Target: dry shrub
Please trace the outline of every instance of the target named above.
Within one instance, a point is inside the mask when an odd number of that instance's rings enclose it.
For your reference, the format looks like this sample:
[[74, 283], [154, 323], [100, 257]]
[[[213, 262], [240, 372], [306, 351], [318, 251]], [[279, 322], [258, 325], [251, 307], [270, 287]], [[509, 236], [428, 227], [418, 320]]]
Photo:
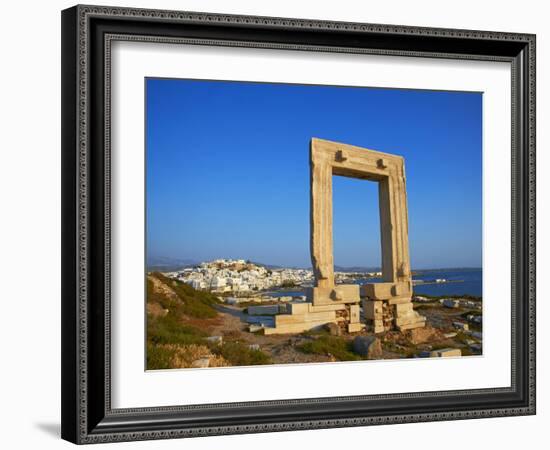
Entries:
[[147, 313], [153, 317], [153, 318], [162, 317], [166, 316], [167, 315], [169, 311], [168, 310], [163, 308], [160, 304], [156, 303], [147, 303]]
[[229, 365], [227, 361], [222, 357], [218, 355], [213, 355], [208, 347], [204, 345], [185, 345], [181, 346], [170, 344], [162, 345], [163, 348], [172, 352], [172, 356], [170, 360], [170, 368], [188, 368], [193, 367], [193, 362], [202, 358], [210, 358], [209, 367], [221, 367]]
[[231, 365], [223, 356], [219, 355], [214, 355], [210, 360], [209, 367], [224, 367], [231, 366]]
[[240, 331], [236, 330], [231, 330], [229, 331], [225, 331], [222, 333], [224, 338], [228, 341], [233, 340], [235, 340], [241, 338], [242, 333]]

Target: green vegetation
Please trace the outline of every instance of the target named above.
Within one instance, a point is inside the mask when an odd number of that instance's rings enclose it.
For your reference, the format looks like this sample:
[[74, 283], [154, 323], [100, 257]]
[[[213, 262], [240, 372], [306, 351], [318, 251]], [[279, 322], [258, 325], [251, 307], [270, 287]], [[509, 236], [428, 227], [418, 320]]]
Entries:
[[209, 335], [200, 329], [190, 325], [182, 324], [178, 317], [171, 311], [164, 316], [160, 316], [154, 317], [149, 313], [147, 323], [147, 333], [148, 341], [152, 344], [178, 344], [182, 345], [199, 344], [203, 342], [203, 338]]
[[304, 337], [315, 337], [324, 335], [329, 337], [330, 333], [329, 332], [325, 327], [317, 329], [304, 331], [300, 334]]
[[147, 294], [148, 302], [157, 301], [164, 308], [171, 310], [171, 308], [177, 308], [179, 314], [183, 314], [197, 318], [212, 318], [217, 316], [217, 312], [214, 306], [220, 303], [219, 299], [215, 296], [207, 292], [197, 291], [190, 286], [178, 280], [173, 280], [160, 273], [156, 272], [151, 275], [173, 290], [181, 302], [170, 299], [165, 295], [154, 291], [152, 282], [148, 279], [148, 285]]
[[417, 354], [420, 351], [416, 345], [410, 344], [406, 346], [405, 345], [401, 345], [397, 343], [389, 341], [382, 341], [382, 346], [384, 350], [390, 352], [398, 354], [406, 358], [410, 358]]
[[270, 356], [260, 350], [250, 349], [247, 344], [245, 344], [238, 342], [227, 342], [220, 346], [210, 346], [213, 353], [221, 356], [233, 366], [239, 366], [260, 365], [269, 364], [272, 362]]
[[159, 281], [172, 288], [176, 295], [172, 296], [165, 292], [155, 289], [153, 281], [148, 277], [147, 282], [147, 298], [148, 304], [159, 309], [155, 314], [147, 313], [147, 369], [172, 369], [172, 361], [176, 353], [175, 346], [180, 346], [204, 343], [208, 333], [194, 326], [182, 322], [185, 316], [201, 318], [215, 317], [217, 313], [213, 306], [218, 301], [214, 296], [196, 291], [189, 286], [180, 286], [184, 283], [174, 282], [161, 274], [155, 273], [154, 275]]
[[153, 282], [147, 278], [147, 297], [149, 304], [158, 303], [165, 311], [161, 314], [148, 314], [147, 327], [147, 336], [149, 341], [153, 344], [190, 344], [202, 342], [202, 338], [208, 335], [203, 331], [190, 325], [186, 325], [182, 323], [182, 318], [186, 314], [188, 309], [184, 303], [178, 298], [171, 298], [167, 295], [154, 289]]
[[158, 346], [148, 342], [147, 345], [147, 366], [146, 366], [148, 370], [169, 369], [171, 368], [171, 361], [175, 353], [174, 349], [169, 349], [163, 346]]
[[204, 339], [209, 336], [208, 332], [198, 327], [184, 322], [190, 318], [201, 319], [210, 319], [217, 316], [215, 305], [219, 303], [218, 298], [206, 292], [199, 292], [181, 282], [170, 279], [159, 273], [155, 273], [151, 275], [173, 291], [173, 295], [168, 289], [155, 288], [155, 283], [150, 276], [147, 280], [147, 299], [148, 303], [147, 328], [147, 369], [151, 370], [184, 367], [189, 367], [194, 357], [199, 357], [205, 350], [215, 356], [211, 360], [211, 367], [225, 365], [233, 365], [237, 366], [267, 364], [272, 362], [269, 355], [260, 350], [253, 350], [246, 344], [238, 342], [226, 342], [219, 346]]
[[299, 285], [299, 284], [292, 280], [285, 280], [281, 283], [281, 287], [284, 288], [291, 288], [298, 287]]
[[319, 337], [309, 342], [307, 342], [297, 347], [301, 351], [308, 354], [331, 355], [341, 361], [350, 361], [361, 360], [361, 357], [353, 352], [351, 342], [341, 337], [326, 335], [320, 335]]

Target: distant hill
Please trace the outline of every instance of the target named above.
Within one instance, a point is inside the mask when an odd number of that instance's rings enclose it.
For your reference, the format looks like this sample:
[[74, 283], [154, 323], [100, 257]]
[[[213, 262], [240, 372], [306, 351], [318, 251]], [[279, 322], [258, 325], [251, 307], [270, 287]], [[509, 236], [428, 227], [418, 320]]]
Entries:
[[147, 271], [157, 271], [166, 272], [178, 270], [183, 268], [197, 265], [199, 262], [192, 259], [176, 258], [160, 256], [148, 256], [147, 261]]
[[[147, 271], [151, 272], [155, 271], [166, 272], [176, 271], [188, 267], [198, 266], [201, 262], [190, 258], [177, 258], [161, 256], [150, 256], [147, 260]], [[380, 272], [382, 268], [374, 266], [347, 266], [335, 265], [334, 270], [338, 272], [357, 273]], [[311, 266], [302, 267], [296, 266], [284, 266], [253, 261], [243, 258], [252, 264], [272, 270], [287, 269], [302, 269], [311, 270]], [[451, 267], [447, 268], [413, 269], [414, 273], [445, 271], [461, 271], [480, 270], [480, 268], [470, 267]]]
[[[335, 265], [333, 270], [340, 272], [376, 272], [381, 271], [381, 268], [374, 267], [354, 266], [348, 267]], [[299, 269], [312, 270], [312, 266], [299, 267], [301, 266], [285, 266], [269, 264], [251, 261], [252, 264], [274, 270], [281, 269]]]
[[459, 271], [477, 271], [482, 270], [482, 268], [474, 267], [450, 267], [446, 268], [441, 268], [421, 269], [417, 269], [413, 271], [419, 273], [426, 272], [438, 272]]
[[287, 267], [286, 267], [278, 265], [268, 264], [252, 261], [250, 261], [250, 263], [260, 267], [264, 267], [267, 269], [273, 270], [289, 268]]
[[377, 272], [381, 271], [381, 268], [377, 267], [352, 266], [350, 267], [334, 265], [334, 270], [340, 272], [356, 272], [360, 273], [371, 272]]

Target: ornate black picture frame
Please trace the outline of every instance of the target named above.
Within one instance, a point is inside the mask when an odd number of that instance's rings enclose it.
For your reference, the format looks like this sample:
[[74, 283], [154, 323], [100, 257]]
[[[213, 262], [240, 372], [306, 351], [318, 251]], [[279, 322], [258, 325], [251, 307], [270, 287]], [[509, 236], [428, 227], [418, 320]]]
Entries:
[[[322, 428], [535, 414], [535, 35], [524, 34], [244, 16], [90, 6], [76, 6], [62, 12], [62, 437], [76, 444]], [[146, 42], [175, 43], [184, 41], [201, 45], [235, 46], [329, 52], [337, 52], [510, 62], [512, 67], [512, 212], [512, 359], [511, 387], [503, 388], [321, 398], [205, 405], [117, 409], [111, 408], [110, 299], [110, 115], [110, 44], [116, 40], [141, 40]]]

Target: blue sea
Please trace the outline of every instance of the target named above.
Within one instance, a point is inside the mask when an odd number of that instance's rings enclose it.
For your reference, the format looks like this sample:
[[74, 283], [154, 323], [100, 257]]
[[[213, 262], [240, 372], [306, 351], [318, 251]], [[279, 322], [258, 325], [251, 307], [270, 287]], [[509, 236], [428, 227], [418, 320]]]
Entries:
[[[437, 296], [456, 295], [463, 295], [482, 296], [482, 269], [436, 269], [417, 271], [413, 276], [413, 280], [421, 280], [428, 282], [438, 279], [446, 279], [445, 283], [416, 284], [413, 289], [415, 294], [420, 295], [424, 294]], [[270, 295], [277, 297], [282, 296], [298, 296], [305, 295], [305, 290], [281, 290], [270, 292]], [[355, 281], [359, 284], [382, 282], [381, 278], [370, 278]]]
[[482, 296], [482, 269], [443, 269], [439, 270], [422, 271], [413, 276], [413, 280], [425, 280], [444, 279], [451, 282], [447, 283], [425, 284], [416, 284], [413, 289], [415, 294], [423, 294], [439, 296], [448, 295], [463, 295]]

